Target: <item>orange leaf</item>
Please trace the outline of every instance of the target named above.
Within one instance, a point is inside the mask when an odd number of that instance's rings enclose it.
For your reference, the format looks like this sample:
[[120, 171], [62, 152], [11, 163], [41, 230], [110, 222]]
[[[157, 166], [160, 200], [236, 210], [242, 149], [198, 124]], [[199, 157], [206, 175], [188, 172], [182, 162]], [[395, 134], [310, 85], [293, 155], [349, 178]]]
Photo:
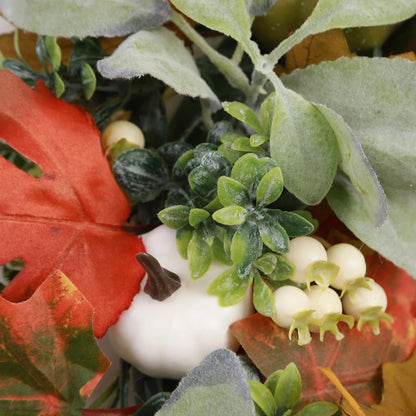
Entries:
[[344, 56], [351, 57], [356, 55], [351, 53], [344, 35], [342, 29], [334, 29], [326, 32], [308, 36], [308, 37], [291, 49], [286, 55], [286, 72], [290, 72], [297, 68], [304, 68], [309, 65], [313, 64], [317, 64], [323, 61], [331, 61]]
[[94, 320], [94, 332], [99, 337], [103, 336], [108, 327], [116, 321], [120, 313], [130, 305], [133, 296], [137, 293], [144, 271], [135, 259], [137, 253], [144, 250], [143, 243], [135, 236], [130, 236], [120, 229], [130, 213], [129, 203], [117, 185], [101, 149], [99, 133], [91, 117], [83, 110], [58, 99], [41, 83], [33, 90], [11, 72], [2, 70], [0, 74], [0, 136], [13, 148], [37, 164], [43, 171], [41, 178], [34, 178], [0, 156], [0, 181], [2, 191], [0, 197], [0, 265], [19, 257], [24, 259], [25, 267], [1, 293], [4, 298], [14, 302], [22, 301], [30, 297], [41, 283], [58, 269], [62, 270], [82, 292], [95, 309]]

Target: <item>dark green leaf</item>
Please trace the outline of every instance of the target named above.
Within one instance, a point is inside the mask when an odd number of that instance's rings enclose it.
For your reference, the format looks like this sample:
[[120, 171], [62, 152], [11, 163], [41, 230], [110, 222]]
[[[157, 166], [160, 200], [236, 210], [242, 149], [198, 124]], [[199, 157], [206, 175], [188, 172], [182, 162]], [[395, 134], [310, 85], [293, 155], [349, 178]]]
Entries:
[[70, 76], [73, 77], [77, 76], [79, 74], [84, 63], [89, 63], [90, 65], [94, 65], [96, 61], [104, 57], [105, 56], [105, 52], [100, 43], [98, 39], [89, 37], [81, 40], [77, 40], [74, 45], [71, 51], [68, 68]]
[[259, 406], [263, 413], [267, 416], [275, 416], [277, 407], [274, 399], [273, 395], [268, 388], [264, 386], [261, 382], [253, 380], [247, 380], [250, 388], [250, 395], [253, 401]]
[[194, 152], [194, 156], [196, 160], [197, 160], [199, 164], [202, 160], [203, 156], [210, 152], [216, 151], [217, 150], [217, 146], [215, 144], [211, 143], [204, 142], [204, 143], [199, 144], [195, 147]]
[[231, 168], [231, 164], [226, 157], [217, 151], [209, 151], [202, 156], [199, 166], [196, 167], [189, 173], [188, 178], [191, 188], [198, 194], [204, 198], [211, 199], [215, 198], [217, 191], [217, 181], [221, 176], [230, 174]]
[[255, 261], [261, 254], [263, 245], [260, 236], [258, 228], [254, 222], [247, 221], [240, 225], [232, 238], [231, 247], [231, 257], [235, 265], [240, 276], [246, 276], [250, 271], [250, 267], [253, 261]]
[[187, 152], [187, 151], [192, 150], [192, 146], [184, 142], [177, 141], [173, 142], [170, 142], [163, 145], [158, 148], [157, 152], [164, 160], [169, 169], [172, 169], [181, 156]]
[[189, 223], [192, 227], [196, 227], [198, 224], [206, 219], [210, 216], [209, 212], [203, 209], [198, 208], [194, 208], [190, 210], [189, 215]]
[[219, 299], [219, 304], [222, 306], [229, 306], [237, 304], [245, 297], [247, 290], [251, 283], [252, 279], [244, 279], [240, 278], [235, 268], [233, 268], [224, 272], [212, 281], [207, 291], [208, 294], [217, 296]]
[[274, 221], [278, 222], [286, 231], [290, 237], [295, 237], [307, 235], [313, 232], [315, 228], [314, 224], [307, 219], [302, 215], [298, 214], [294, 212], [284, 211], [276, 209], [269, 209], [268, 212]]
[[2, 69], [7, 69], [14, 73], [17, 76], [32, 86], [36, 83], [39, 78], [39, 76], [32, 71], [29, 67], [19, 61], [12, 59], [5, 59], [2, 63]]
[[281, 414], [287, 410], [293, 408], [299, 400], [301, 394], [302, 388], [301, 376], [295, 364], [293, 362], [287, 365], [287, 366], [280, 375], [274, 392], [274, 396], [277, 406], [278, 410], [278, 414]]
[[198, 163], [194, 157], [194, 149], [191, 149], [182, 154], [177, 160], [172, 169], [172, 174], [174, 179], [179, 180], [183, 179], [187, 179], [189, 173], [193, 168], [197, 166]]
[[275, 311], [274, 300], [273, 294], [269, 286], [265, 283], [261, 277], [257, 274], [254, 279], [253, 298], [253, 303], [256, 310], [260, 313], [265, 316], [269, 316], [269, 317], [273, 315]]
[[223, 103], [224, 110], [237, 119], [242, 122], [253, 128], [257, 133], [263, 133], [262, 126], [257, 116], [251, 108], [245, 104], [239, 102], [233, 101], [235, 102], [227, 102]]
[[271, 215], [267, 214], [264, 219], [258, 222], [258, 227], [261, 238], [264, 244], [273, 251], [279, 253], [283, 253], [289, 251], [289, 239], [288, 235], [285, 230]]
[[175, 205], [164, 209], [158, 213], [158, 218], [165, 224], [169, 227], [177, 230], [187, 225], [189, 220], [189, 216], [191, 209], [190, 207], [182, 205]]
[[193, 279], [197, 279], [203, 276], [209, 268], [211, 264], [212, 260], [212, 251], [210, 246], [202, 237], [198, 232], [194, 232], [192, 237], [188, 245], [188, 257], [191, 276]]
[[136, 148], [124, 152], [116, 159], [113, 165], [113, 173], [117, 182], [120, 186], [127, 194], [132, 199], [139, 202], [146, 202], [154, 199], [167, 187], [169, 178], [167, 169], [161, 157], [155, 153], [147, 149]]
[[214, 212], [213, 215], [213, 219], [218, 222], [225, 225], [240, 225], [246, 220], [247, 216], [247, 210], [244, 208], [237, 205], [230, 205]]
[[280, 168], [276, 167], [266, 173], [260, 181], [257, 187], [256, 194], [257, 204], [263, 207], [268, 205], [277, 200], [280, 196], [282, 192], [284, 187], [282, 174]]
[[218, 196], [220, 201], [224, 206], [235, 205], [243, 206], [244, 207], [251, 206], [251, 200], [247, 188], [242, 184], [238, 181], [229, 177], [223, 176], [218, 179]]
[[214, 144], [217, 146], [221, 145], [221, 140], [224, 135], [228, 134], [233, 132], [233, 128], [231, 123], [227, 121], [220, 121], [214, 124], [214, 125], [209, 132], [207, 138], [207, 142], [210, 143]]
[[167, 392], [159, 392], [154, 395], [145, 402], [132, 416], [154, 416], [155, 414], [163, 405], [170, 397], [171, 393]]

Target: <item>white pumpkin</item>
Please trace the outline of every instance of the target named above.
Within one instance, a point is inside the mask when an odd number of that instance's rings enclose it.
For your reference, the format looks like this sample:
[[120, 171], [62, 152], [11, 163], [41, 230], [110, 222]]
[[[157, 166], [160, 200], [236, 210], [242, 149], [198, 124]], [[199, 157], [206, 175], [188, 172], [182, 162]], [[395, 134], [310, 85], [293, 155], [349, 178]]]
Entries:
[[[187, 261], [179, 255], [176, 245], [176, 232], [163, 225], [142, 236], [146, 251], [157, 259], [162, 267], [178, 275], [181, 280], [181, 287], [163, 301], [155, 300], [142, 290], [135, 296], [129, 309], [122, 313], [118, 322], [109, 329], [109, 338], [114, 349], [122, 358], [146, 374], [155, 377], [179, 379], [196, 366], [211, 352], [219, 348], [227, 348], [236, 351], [239, 345], [229, 332], [229, 325], [253, 313], [252, 298], [249, 290], [243, 301], [236, 305], [227, 307], [220, 307], [217, 297], [206, 294], [209, 284], [220, 274], [231, 267], [214, 261], [207, 273], [196, 281], [191, 279]], [[147, 275], [142, 283], [142, 289], [146, 283]]]

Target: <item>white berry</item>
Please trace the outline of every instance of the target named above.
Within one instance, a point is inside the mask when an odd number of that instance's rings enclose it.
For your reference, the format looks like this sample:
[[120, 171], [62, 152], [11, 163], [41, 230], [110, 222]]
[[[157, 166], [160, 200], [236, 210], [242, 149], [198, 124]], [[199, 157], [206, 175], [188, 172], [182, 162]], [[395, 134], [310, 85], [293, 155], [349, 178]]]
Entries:
[[123, 139], [125, 139], [129, 142], [141, 148], [144, 148], [145, 144], [144, 136], [142, 130], [138, 126], [131, 122], [126, 120], [118, 120], [111, 123], [102, 131], [101, 136], [101, 142], [103, 150], [106, 151], [114, 144]]

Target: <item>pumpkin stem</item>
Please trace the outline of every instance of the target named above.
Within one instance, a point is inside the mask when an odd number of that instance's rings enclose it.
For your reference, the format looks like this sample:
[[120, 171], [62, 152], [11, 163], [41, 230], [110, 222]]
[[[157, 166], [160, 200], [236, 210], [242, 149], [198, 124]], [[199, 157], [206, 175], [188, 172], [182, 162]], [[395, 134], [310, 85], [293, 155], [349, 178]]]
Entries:
[[163, 268], [155, 257], [147, 253], [140, 253], [135, 256], [137, 260], [147, 272], [148, 278], [143, 291], [156, 300], [161, 301], [165, 300], [181, 286], [180, 278], [175, 273]]

